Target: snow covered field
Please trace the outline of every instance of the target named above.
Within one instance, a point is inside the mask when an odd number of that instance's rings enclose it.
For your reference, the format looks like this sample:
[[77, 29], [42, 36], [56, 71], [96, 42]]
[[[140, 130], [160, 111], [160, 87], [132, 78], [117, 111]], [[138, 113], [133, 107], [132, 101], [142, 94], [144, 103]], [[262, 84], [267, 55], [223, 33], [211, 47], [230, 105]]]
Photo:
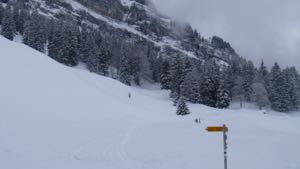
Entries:
[[[9, 41], [0, 36], [0, 164], [0, 169], [148, 169], [219, 169], [223, 167], [222, 135], [217, 133], [206, 133], [205, 128], [209, 125], [219, 125], [226, 124], [229, 128], [229, 133], [228, 163], [229, 169], [300, 169], [300, 113], [284, 114], [269, 112], [265, 115], [260, 111], [253, 109], [238, 109], [233, 107], [228, 110], [219, 110], [200, 105], [189, 105], [192, 115], [184, 117], [175, 116], [175, 108], [169, 100], [167, 92], [158, 90], [156, 86], [149, 86], [144, 88], [128, 87], [114, 80], [89, 73], [84, 70], [69, 68], [57, 63], [48, 57], [21, 44]], [[201, 124], [194, 123], [194, 119], [199, 117], [203, 120]], [[131, 99], [127, 96], [131, 92]]]

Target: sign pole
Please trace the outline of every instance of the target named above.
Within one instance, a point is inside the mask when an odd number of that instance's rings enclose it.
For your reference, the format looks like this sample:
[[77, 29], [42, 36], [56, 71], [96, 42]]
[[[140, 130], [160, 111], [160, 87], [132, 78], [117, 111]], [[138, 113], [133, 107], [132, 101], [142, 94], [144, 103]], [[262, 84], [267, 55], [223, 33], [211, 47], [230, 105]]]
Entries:
[[223, 131], [223, 135], [224, 149], [224, 169], [227, 169], [227, 136], [225, 128], [226, 128], [226, 127], [225, 123], [223, 126], [224, 130]]
[[228, 129], [226, 125], [225, 124], [222, 126], [210, 126], [205, 129], [209, 132], [223, 132], [223, 136], [224, 152], [224, 169], [227, 169], [227, 135]]

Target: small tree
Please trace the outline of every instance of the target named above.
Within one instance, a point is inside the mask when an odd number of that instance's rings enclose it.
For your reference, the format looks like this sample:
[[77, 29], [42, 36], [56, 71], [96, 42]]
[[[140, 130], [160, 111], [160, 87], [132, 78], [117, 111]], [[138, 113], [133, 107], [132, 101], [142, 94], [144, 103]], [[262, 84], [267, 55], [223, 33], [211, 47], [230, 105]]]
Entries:
[[186, 115], [190, 114], [190, 112], [186, 104], [184, 99], [181, 97], [179, 100], [179, 102], [176, 113], [178, 115]]

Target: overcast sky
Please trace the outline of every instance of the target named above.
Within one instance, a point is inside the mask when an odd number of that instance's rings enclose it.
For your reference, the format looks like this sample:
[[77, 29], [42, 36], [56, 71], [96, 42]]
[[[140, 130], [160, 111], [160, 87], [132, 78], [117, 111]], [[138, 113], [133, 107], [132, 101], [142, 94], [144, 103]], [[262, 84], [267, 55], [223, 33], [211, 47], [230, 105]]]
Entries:
[[174, 18], [187, 21], [203, 35], [208, 38], [213, 35], [217, 35], [221, 37], [226, 41], [230, 42], [231, 44], [241, 56], [253, 60], [257, 65], [263, 58], [268, 65], [272, 65], [276, 60], [283, 67], [288, 65], [297, 67], [298, 71], [300, 71], [300, 0], [153, 0], [159, 10], [164, 14]]

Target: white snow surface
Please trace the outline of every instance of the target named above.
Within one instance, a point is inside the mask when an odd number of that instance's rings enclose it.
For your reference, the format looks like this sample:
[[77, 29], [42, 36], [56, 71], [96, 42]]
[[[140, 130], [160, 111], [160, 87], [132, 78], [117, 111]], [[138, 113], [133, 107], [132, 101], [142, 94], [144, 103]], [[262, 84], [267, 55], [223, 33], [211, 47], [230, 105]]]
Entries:
[[134, 3], [134, 1], [128, 0], [121, 0], [122, 5], [129, 7], [131, 7]]
[[[168, 98], [168, 92], [159, 90], [156, 85], [148, 85], [143, 88], [126, 86], [115, 80], [96, 75], [84, 70], [71, 68], [61, 65], [48, 57], [22, 44], [9, 41], [0, 36], [0, 75], [1, 79], [0, 88], [0, 169], [152, 169], [215, 169], [223, 167], [222, 133], [206, 133], [205, 128], [210, 125], [220, 125], [225, 124], [229, 127], [228, 140], [228, 169], [300, 169], [300, 117], [297, 112], [289, 115], [271, 112], [265, 114], [255, 109], [237, 109], [219, 110], [200, 105], [188, 104], [192, 114], [184, 117], [175, 116], [175, 110]], [[196, 124], [193, 119], [201, 117], [201, 124]], [[127, 97], [131, 92], [131, 98]]]

